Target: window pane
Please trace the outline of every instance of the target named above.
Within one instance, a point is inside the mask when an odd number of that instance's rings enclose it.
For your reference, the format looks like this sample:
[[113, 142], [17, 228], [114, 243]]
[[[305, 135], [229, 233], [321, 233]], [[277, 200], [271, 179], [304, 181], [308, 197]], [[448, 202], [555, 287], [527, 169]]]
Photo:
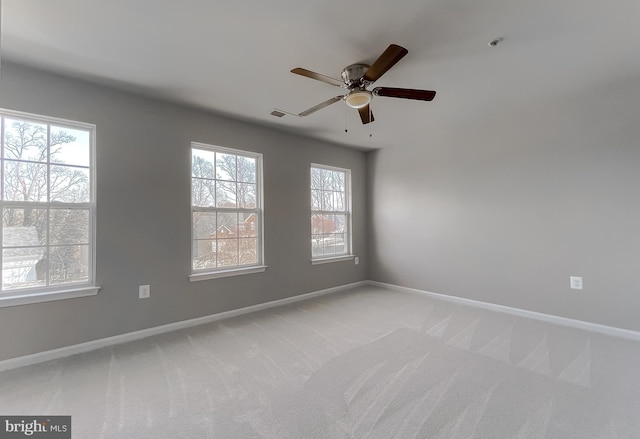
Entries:
[[52, 202], [82, 203], [90, 201], [90, 173], [89, 169], [64, 166], [51, 166], [50, 189]]
[[5, 208], [3, 211], [3, 247], [23, 247], [45, 245], [47, 240], [47, 213], [46, 209], [31, 209]]
[[237, 161], [237, 181], [245, 183], [256, 183], [256, 159], [246, 157], [238, 156]]
[[47, 202], [47, 165], [24, 162], [18, 162], [6, 161], [4, 168], [4, 199], [8, 201], [24, 201]]
[[238, 183], [237, 188], [238, 208], [256, 208], [256, 184]]
[[215, 205], [215, 180], [207, 180], [196, 178], [192, 178], [192, 205], [198, 207], [210, 207]]
[[323, 256], [323, 235], [313, 235], [312, 238], [312, 256], [314, 257], [318, 257]]
[[9, 118], [5, 118], [4, 153], [4, 158], [26, 160], [31, 161], [46, 162], [48, 154], [47, 141], [47, 125], [38, 123]]
[[217, 183], [216, 200], [216, 206], [219, 207], [234, 208], [237, 206], [236, 201], [236, 183], [232, 182], [218, 181]]
[[322, 210], [327, 211], [332, 211], [334, 210], [333, 201], [333, 192], [329, 191], [323, 191], [322, 194]]
[[342, 234], [329, 234], [325, 235], [314, 236], [312, 243], [313, 254], [317, 256], [320, 255], [331, 255], [329, 256], [344, 254], [346, 253], [346, 235]]
[[89, 278], [89, 245], [76, 245], [74, 246], [61, 246], [51, 247], [49, 259], [50, 280], [51, 284], [86, 282]]
[[46, 268], [44, 259], [45, 251], [44, 247], [20, 248], [3, 249], [2, 262], [3, 290], [12, 289], [45, 286], [46, 280]]
[[211, 239], [215, 238], [216, 232], [216, 212], [193, 212], [192, 216], [193, 222], [193, 228], [194, 238], [199, 239]]
[[344, 211], [346, 210], [345, 205], [345, 198], [344, 193], [340, 192], [333, 192], [333, 204], [334, 210], [339, 211]]
[[217, 212], [217, 221], [216, 238], [235, 238], [237, 229], [238, 221], [238, 214], [235, 212]]
[[257, 215], [254, 213], [238, 213], [238, 235], [242, 237], [256, 237], [258, 228], [257, 219]]
[[311, 194], [311, 209], [314, 210], [322, 210], [322, 193], [321, 191], [316, 189], [312, 189]]
[[219, 239], [218, 242], [217, 254], [218, 258], [218, 267], [225, 267], [234, 266], [238, 265], [238, 240], [234, 239]]
[[81, 130], [63, 127], [50, 126], [50, 158], [51, 162], [63, 164], [74, 165], [88, 167], [90, 166], [90, 132], [85, 130]]
[[193, 270], [211, 269], [216, 268], [216, 240], [194, 240], [192, 246], [193, 244], [192, 255], [193, 253], [192, 266]]
[[238, 240], [239, 250], [239, 264], [243, 265], [257, 264], [257, 238], [243, 238]]
[[329, 214], [331, 215], [317, 215], [317, 217], [312, 219], [312, 228], [317, 231], [317, 233], [331, 234], [332, 233], [345, 233], [346, 215]]
[[311, 188], [314, 189], [323, 189], [325, 185], [324, 184], [324, 170], [317, 168], [311, 168]]
[[332, 172], [332, 186], [331, 188], [336, 191], [344, 192], [345, 190], [345, 173], [341, 172]]
[[333, 245], [335, 250], [335, 254], [337, 255], [346, 253], [346, 247], [345, 234], [336, 234], [332, 236], [333, 240]]
[[325, 236], [323, 239], [323, 254], [326, 256], [331, 256], [335, 255], [335, 239], [330, 234], [329, 236]]
[[318, 214], [314, 214], [313, 216], [312, 214], [312, 233], [315, 234], [323, 234], [325, 229], [326, 216]]
[[89, 210], [77, 209], [51, 209], [50, 214], [50, 242], [55, 245], [64, 244], [89, 244]]
[[335, 232], [344, 233], [347, 231], [347, 216], [345, 215], [331, 215], [331, 219], [333, 223]]
[[231, 154], [216, 153], [216, 178], [220, 180], [231, 181], [236, 181], [236, 156]]
[[215, 179], [215, 153], [211, 151], [208, 151], [192, 148], [192, 176], [210, 179]]

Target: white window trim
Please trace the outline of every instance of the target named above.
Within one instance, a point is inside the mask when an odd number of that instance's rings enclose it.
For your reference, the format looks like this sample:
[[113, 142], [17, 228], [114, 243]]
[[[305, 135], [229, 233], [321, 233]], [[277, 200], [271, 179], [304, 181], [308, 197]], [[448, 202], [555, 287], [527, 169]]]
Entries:
[[0, 308], [36, 303], [83, 297], [97, 295], [101, 287], [84, 287], [86, 288], [68, 289], [62, 289], [55, 291], [31, 292], [28, 294], [6, 294], [0, 297]]
[[[258, 263], [253, 265], [225, 267], [216, 269], [211, 269], [193, 270], [193, 249], [190, 254], [190, 271], [189, 280], [192, 282], [208, 280], [264, 272], [268, 266], [264, 264], [264, 212], [263, 179], [263, 155], [252, 151], [229, 148], [225, 147], [197, 142], [191, 142], [189, 150], [190, 156], [190, 197], [192, 197], [193, 191], [193, 177], [192, 173], [193, 165], [193, 148], [225, 153], [255, 158], [256, 160], [256, 184], [257, 212], [259, 216], [258, 235], [258, 248], [257, 253], [259, 257]], [[190, 204], [191, 216], [190, 220], [191, 224], [191, 240], [190, 247], [193, 248], [194, 235], [193, 222], [193, 217], [194, 207], [191, 199]]]
[[[44, 302], [95, 295], [99, 292], [100, 287], [95, 285], [96, 275], [96, 204], [96, 180], [97, 176], [96, 165], [96, 125], [88, 123], [1, 108], [0, 113], [6, 117], [13, 117], [37, 123], [44, 123], [73, 128], [79, 128], [88, 130], [90, 134], [90, 193], [91, 199], [88, 203], [72, 204], [73, 207], [83, 206], [89, 209], [89, 254], [91, 265], [88, 275], [88, 282], [72, 283], [42, 287], [25, 288], [0, 292], [0, 308], [27, 304]], [[54, 207], [65, 207], [66, 203], [56, 203]], [[3, 190], [3, 182], [0, 181], [0, 190]], [[4, 205], [11, 205], [13, 202], [5, 202]], [[4, 132], [0, 131], [0, 136], [4, 136]], [[52, 203], [46, 203], [49, 207]], [[0, 233], [0, 244], [2, 238]]]
[[268, 267], [265, 265], [261, 265], [257, 266], [252, 266], [236, 268], [211, 272], [195, 273], [190, 275], [189, 278], [191, 282], [192, 282], [236, 276], [259, 273], [264, 272]]
[[[314, 163], [311, 163], [309, 169], [314, 168], [318, 168], [332, 171], [345, 172], [347, 177], [345, 183], [345, 189], [346, 205], [347, 209], [346, 213], [347, 217], [348, 237], [347, 243], [348, 247], [346, 254], [315, 257], [311, 256], [311, 264], [316, 265], [351, 260], [356, 257], [353, 252], [352, 231], [352, 199], [351, 176], [351, 171], [350, 169], [331, 166]], [[310, 209], [311, 215], [315, 212], [323, 213], [321, 212]], [[311, 180], [309, 183], [309, 191], [311, 191]]]
[[349, 255], [345, 255], [330, 257], [312, 259], [311, 262], [312, 265], [317, 265], [330, 263], [348, 261], [353, 260], [356, 256], [353, 254], [347, 254]]

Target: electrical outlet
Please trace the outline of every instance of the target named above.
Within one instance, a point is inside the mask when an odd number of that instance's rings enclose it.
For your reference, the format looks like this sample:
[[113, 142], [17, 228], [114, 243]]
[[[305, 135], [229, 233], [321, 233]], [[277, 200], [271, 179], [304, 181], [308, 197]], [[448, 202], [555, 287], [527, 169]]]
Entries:
[[150, 296], [150, 285], [143, 285], [139, 286], [139, 299], [149, 298]]
[[582, 290], [583, 288], [583, 284], [582, 277], [570, 276], [570, 288], [573, 289]]
[[356, 256], [354, 259], [354, 261], [355, 265], [359, 265], [360, 259], [359, 261], [359, 257]]

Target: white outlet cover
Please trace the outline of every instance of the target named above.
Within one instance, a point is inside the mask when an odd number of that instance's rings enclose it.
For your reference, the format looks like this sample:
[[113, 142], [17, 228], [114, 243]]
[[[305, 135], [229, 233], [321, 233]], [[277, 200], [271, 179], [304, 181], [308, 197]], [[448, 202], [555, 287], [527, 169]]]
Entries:
[[141, 299], [150, 297], [150, 285], [143, 285], [139, 286], [139, 298]]
[[582, 277], [572, 276], [570, 276], [570, 287], [571, 289], [575, 289], [582, 290], [583, 288], [583, 284]]

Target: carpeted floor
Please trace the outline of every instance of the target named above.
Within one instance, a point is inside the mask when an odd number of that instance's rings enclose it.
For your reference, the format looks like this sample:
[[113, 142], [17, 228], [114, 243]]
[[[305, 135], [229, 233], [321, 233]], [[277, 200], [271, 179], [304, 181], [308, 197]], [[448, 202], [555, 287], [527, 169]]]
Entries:
[[363, 287], [286, 306], [37, 365], [0, 373], [0, 415], [72, 415], [73, 438], [275, 438], [403, 438], [475, 438], [640, 439], [640, 343], [458, 305], [417, 294], [396, 292], [376, 287]]

